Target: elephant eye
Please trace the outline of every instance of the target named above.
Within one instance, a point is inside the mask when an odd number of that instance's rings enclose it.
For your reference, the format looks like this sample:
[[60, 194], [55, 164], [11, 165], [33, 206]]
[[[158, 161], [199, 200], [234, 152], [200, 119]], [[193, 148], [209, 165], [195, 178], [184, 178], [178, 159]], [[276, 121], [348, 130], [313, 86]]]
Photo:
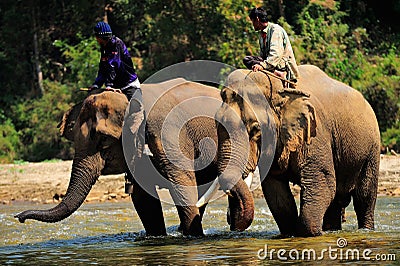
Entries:
[[258, 122], [254, 122], [250, 125], [249, 130], [249, 135], [250, 139], [256, 139], [260, 138], [261, 134], [261, 128], [259, 123]]
[[223, 101], [226, 102], [227, 96], [226, 90], [228, 89], [225, 88], [223, 89], [222, 89], [220, 94]]
[[243, 99], [241, 95], [235, 92], [232, 92], [232, 96], [233, 102], [234, 100], [237, 104], [242, 105], [243, 101]]

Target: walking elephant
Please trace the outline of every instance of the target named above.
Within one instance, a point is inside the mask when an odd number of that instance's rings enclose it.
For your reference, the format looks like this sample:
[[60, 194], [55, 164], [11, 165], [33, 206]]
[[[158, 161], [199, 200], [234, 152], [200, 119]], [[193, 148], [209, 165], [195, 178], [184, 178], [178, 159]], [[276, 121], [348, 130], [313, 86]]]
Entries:
[[[157, 84], [142, 84], [143, 100], [147, 116], [147, 126], [148, 145], [154, 156], [142, 156], [136, 163], [135, 182], [131, 196], [136, 210], [144, 226], [147, 235], [165, 235], [166, 232], [161, 204], [157, 194], [155, 186], [168, 188], [177, 208], [181, 223], [180, 228], [185, 235], [203, 236], [201, 220], [205, 207], [195, 207], [200, 195], [209, 188], [209, 183], [217, 177], [216, 155], [217, 144], [217, 134], [214, 116], [221, 103], [219, 91], [212, 87], [180, 79], [176, 79]], [[31, 219], [47, 222], [57, 222], [69, 216], [80, 207], [100, 175], [124, 173], [129, 166], [125, 163], [122, 136], [124, 115], [128, 104], [126, 97], [122, 94], [107, 91], [87, 96], [83, 103], [75, 106], [64, 116], [61, 128], [62, 135], [74, 142], [75, 152], [70, 181], [66, 194], [61, 203], [49, 210], [29, 210], [16, 215], [20, 222]], [[239, 225], [251, 223], [252, 217], [241, 217], [241, 208], [233, 209], [237, 220], [232, 230], [245, 230]], [[236, 192], [243, 198], [249, 194], [248, 188], [238, 188]], [[244, 204], [247, 209], [253, 210], [253, 202]]]
[[[218, 155], [219, 183], [223, 190], [228, 191], [231, 185], [255, 169], [258, 163], [262, 179], [262, 189], [268, 205], [281, 233], [285, 235], [314, 236], [321, 235], [323, 230], [341, 230], [341, 212], [350, 202], [352, 197], [358, 221], [358, 228], [374, 229], [374, 211], [377, 194], [380, 141], [380, 135], [377, 121], [373, 110], [361, 94], [352, 88], [329, 77], [317, 67], [309, 65], [299, 66], [301, 78], [296, 89], [284, 88], [282, 81], [266, 72], [253, 72], [246, 70], [237, 70], [229, 75], [227, 86], [220, 92], [224, 103], [216, 114], [218, 125]], [[301, 187], [299, 214], [289, 187], [289, 181]], [[242, 139], [235, 137], [242, 128], [245, 135]], [[237, 143], [233, 149], [234, 136]]]

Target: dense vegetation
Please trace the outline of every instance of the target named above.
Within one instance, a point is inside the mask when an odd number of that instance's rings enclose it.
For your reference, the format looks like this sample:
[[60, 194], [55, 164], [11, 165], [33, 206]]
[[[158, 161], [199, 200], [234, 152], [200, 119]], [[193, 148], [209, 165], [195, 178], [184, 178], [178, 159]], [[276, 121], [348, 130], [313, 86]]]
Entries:
[[400, 25], [397, 20], [400, 15], [400, 0], [387, 0], [385, 4], [372, 0], [264, 0], [190, 0], [186, 1], [174, 0], [110, 0], [98, 1], [2, 0], [0, 4], [0, 85], [1, 89], [0, 106], [0, 162], [9, 162], [17, 159], [33, 161], [55, 158], [71, 158], [71, 144], [59, 136], [57, 125], [65, 111], [85, 95], [79, 88], [90, 85], [96, 76], [99, 52], [92, 30], [96, 21], [105, 20], [109, 22], [115, 34], [123, 39], [129, 48], [141, 80], [169, 65], [189, 60], [205, 59], [218, 61], [242, 68], [241, 60], [245, 55], [257, 53], [258, 48], [256, 35], [247, 16], [249, 8], [256, 6], [266, 7], [273, 22], [279, 22], [289, 32], [299, 64], [315, 64], [332, 76], [361, 91], [373, 107], [377, 115], [382, 135], [382, 146], [400, 151], [399, 95], [400, 91]]

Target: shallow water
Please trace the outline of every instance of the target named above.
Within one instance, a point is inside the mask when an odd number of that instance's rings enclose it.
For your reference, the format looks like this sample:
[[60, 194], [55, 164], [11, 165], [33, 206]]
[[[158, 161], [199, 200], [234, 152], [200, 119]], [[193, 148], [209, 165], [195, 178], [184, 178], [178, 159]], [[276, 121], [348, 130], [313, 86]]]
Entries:
[[400, 198], [378, 198], [376, 210], [376, 230], [372, 232], [363, 230], [357, 230], [355, 213], [351, 205], [346, 210], [347, 222], [343, 224], [344, 230], [336, 232], [329, 232], [320, 237], [310, 238], [295, 238], [277, 239], [278, 230], [264, 199], [255, 199], [256, 209], [255, 218], [250, 228], [243, 232], [230, 232], [226, 220], [226, 197], [211, 203], [207, 208], [203, 223], [206, 236], [202, 238], [183, 237], [177, 230], [179, 222], [175, 207], [167, 204], [163, 205], [168, 233], [168, 237], [146, 238], [140, 221], [130, 202], [116, 203], [86, 204], [70, 217], [60, 223], [50, 224], [29, 220], [22, 225], [12, 216], [19, 212], [28, 209], [47, 209], [52, 205], [12, 205], [2, 206], [0, 217], [0, 265], [70, 265], [117, 265], [210, 265], [291, 264], [347, 264], [352, 265], [356, 263], [369, 264], [400, 265]]

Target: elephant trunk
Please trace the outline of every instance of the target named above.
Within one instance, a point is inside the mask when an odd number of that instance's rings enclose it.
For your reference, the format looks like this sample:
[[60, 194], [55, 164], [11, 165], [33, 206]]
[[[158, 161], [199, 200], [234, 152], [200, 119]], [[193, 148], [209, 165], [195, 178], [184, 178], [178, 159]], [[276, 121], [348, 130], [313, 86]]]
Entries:
[[240, 179], [234, 187], [230, 190], [228, 198], [229, 206], [227, 218], [230, 225], [230, 231], [243, 231], [248, 228], [251, 224], [254, 218], [254, 201], [251, 193], [249, 189], [244, 180]]
[[61, 203], [54, 207], [48, 210], [28, 210], [18, 214], [15, 217], [23, 224], [27, 218], [49, 223], [58, 222], [68, 217], [78, 209], [82, 204], [100, 175], [101, 171], [104, 166], [104, 161], [101, 157], [99, 152], [96, 154], [82, 158], [75, 157], [73, 163], [70, 181], [66, 194]]
[[230, 226], [230, 230], [235, 231], [242, 231], [248, 228], [251, 224], [254, 218], [254, 200], [251, 191], [243, 179], [253, 172], [255, 168], [256, 160], [252, 161], [250, 159], [255, 158], [254, 154], [251, 154], [250, 145], [247, 135], [240, 135], [235, 132], [228, 137], [221, 129], [218, 133], [218, 167], [219, 183], [223, 191], [224, 191], [229, 195], [228, 199], [229, 203], [228, 215], [227, 219]]
[[229, 203], [228, 216], [227, 218], [230, 225], [230, 230], [235, 231], [243, 231], [251, 225], [254, 217], [254, 201], [251, 192], [242, 177], [244, 171], [245, 157], [238, 152], [231, 150], [231, 140], [227, 138], [219, 142], [218, 165], [219, 178], [218, 179], [222, 189], [229, 195], [228, 199]]

